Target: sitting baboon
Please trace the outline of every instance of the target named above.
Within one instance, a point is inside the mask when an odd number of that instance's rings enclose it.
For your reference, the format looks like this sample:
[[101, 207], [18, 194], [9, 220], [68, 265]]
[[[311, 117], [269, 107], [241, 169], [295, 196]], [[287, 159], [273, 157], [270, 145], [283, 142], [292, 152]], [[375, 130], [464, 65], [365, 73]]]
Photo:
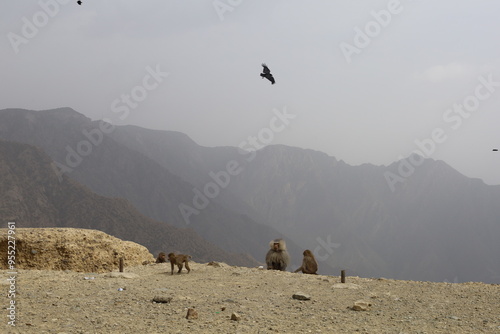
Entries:
[[160, 252], [157, 259], [156, 258], [156, 263], [163, 263], [167, 262], [166, 255], [164, 252]]
[[175, 253], [168, 253], [168, 258], [171, 264], [171, 275], [173, 275], [174, 268], [174, 264], [178, 266], [178, 274], [180, 274], [184, 263], [189, 274], [190, 270], [188, 263], [188, 260], [192, 257], [189, 255], [180, 254], [176, 255]]
[[266, 258], [267, 270], [279, 270], [284, 271], [288, 265], [290, 260], [289, 255], [286, 249], [286, 244], [284, 240], [280, 239], [276, 239], [271, 241], [269, 245], [271, 249], [267, 253]]
[[318, 266], [317, 262], [313, 254], [310, 250], [305, 250], [303, 253], [303, 261], [301, 267], [300, 267], [295, 271], [294, 272], [296, 273], [300, 271], [305, 274], [317, 274]]

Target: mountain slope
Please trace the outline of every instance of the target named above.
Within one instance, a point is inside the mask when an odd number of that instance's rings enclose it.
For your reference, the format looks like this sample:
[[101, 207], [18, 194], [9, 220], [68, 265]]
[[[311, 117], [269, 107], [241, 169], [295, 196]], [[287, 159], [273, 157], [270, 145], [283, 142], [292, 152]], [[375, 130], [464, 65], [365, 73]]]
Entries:
[[[237, 160], [244, 170], [231, 179], [219, 200], [248, 205], [245, 213], [272, 226], [305, 248], [315, 249], [323, 261], [335, 268], [334, 274], [341, 268], [365, 276], [389, 276], [394, 278], [451, 281], [481, 280], [491, 282], [500, 282], [500, 262], [494, 254], [500, 254], [500, 244], [495, 239], [500, 233], [500, 187], [487, 185], [479, 180], [465, 177], [441, 161], [427, 159], [419, 166], [409, 165], [409, 161], [419, 161], [417, 157], [396, 162], [387, 167], [368, 165], [352, 166], [320, 152], [278, 145], [269, 146], [258, 151], [251, 161], [236, 148], [208, 148], [197, 145], [184, 135], [169, 131], [157, 131], [125, 126], [112, 134], [116, 140], [131, 148], [143, 153], [188, 181], [201, 187], [210, 181], [209, 172], [223, 171], [228, 161]], [[393, 190], [386, 178], [387, 173], [399, 176]], [[400, 171], [411, 171], [411, 175], [407, 176]], [[164, 145], [167, 141], [176, 145]]]
[[[426, 159], [393, 193], [385, 178], [386, 172], [398, 173], [398, 169], [404, 160], [387, 167], [381, 167], [368, 165], [350, 166], [318, 152], [282, 146], [274, 146], [263, 149], [241, 177], [231, 184], [230, 190], [259, 211], [268, 213], [267, 219], [276, 229], [290, 231], [292, 238], [302, 237], [306, 234], [312, 239], [330, 235], [332, 240], [340, 244], [331, 258], [334, 262], [352, 265], [364, 275], [383, 276], [390, 272], [391, 277], [406, 279], [439, 280], [478, 280], [497, 283], [500, 279], [500, 262], [496, 254], [500, 254], [500, 244], [496, 239], [500, 232], [500, 187], [487, 185], [480, 181], [463, 176], [441, 161]], [[258, 183], [254, 180], [264, 178], [264, 182]]]
[[126, 200], [115, 198], [108, 198], [94, 194], [90, 190], [64, 175], [60, 181], [55, 169], [55, 165], [42, 150], [29, 145], [0, 140], [0, 215], [4, 221], [15, 221], [17, 227], [76, 227], [100, 230], [117, 237], [143, 244], [153, 253], [175, 251], [190, 253], [198, 261], [209, 261], [216, 260], [249, 266], [256, 265], [255, 261], [245, 256], [229, 254], [204, 240], [192, 230], [176, 228], [167, 224], [155, 221], [142, 215]]
[[[140, 152], [131, 149], [114, 140], [111, 135], [121, 127], [110, 129], [107, 123], [92, 120], [69, 108], [61, 108], [53, 110], [33, 111], [21, 109], [8, 109], [0, 110], [0, 139], [21, 142], [40, 147], [59, 165], [58, 169], [98, 194], [103, 196], [124, 198], [131, 202], [141, 213], [151, 218], [171, 224], [175, 226], [192, 228], [204, 238], [229, 252], [249, 254], [262, 261], [266, 253], [269, 240], [283, 235], [271, 227], [260, 224], [244, 212], [235, 210], [231, 205], [222, 205], [218, 198], [211, 199], [206, 207], [185, 220], [178, 205], [188, 205], [193, 208], [196, 194], [193, 185], [175, 175], [155, 161]], [[300, 261], [301, 249], [290, 241], [290, 247], [295, 254], [296, 263]]]
[[[467, 178], [440, 161], [425, 159], [416, 166], [409, 166], [408, 161], [421, 161], [416, 157], [396, 162], [388, 166], [375, 166], [368, 164], [352, 166], [320, 152], [278, 145], [269, 146], [254, 153], [243, 154], [235, 147], [209, 148], [198, 145], [186, 136], [175, 132], [151, 130], [128, 126], [117, 128], [107, 136], [114, 144], [113, 149], [120, 150], [128, 156], [150, 160], [147, 166], [155, 166], [174, 175], [178, 186], [187, 181], [188, 186], [169, 193], [178, 203], [193, 204], [194, 188], [202, 193], [209, 184], [215, 185], [214, 176], [228, 171], [228, 163], [236, 162], [239, 168], [209, 201], [209, 205], [191, 218], [191, 226], [207, 239], [233, 251], [252, 249], [255, 258], [262, 258], [270, 235], [282, 235], [299, 245], [291, 243], [295, 265], [301, 260], [300, 250], [307, 248], [314, 251], [320, 263], [321, 273], [338, 274], [339, 269], [347, 269], [348, 273], [364, 276], [381, 276], [402, 279], [500, 282], [500, 244], [496, 240], [500, 232], [500, 186], [487, 186], [479, 180]], [[51, 149], [53, 142], [61, 141], [57, 135], [48, 134], [39, 121], [32, 124], [24, 120], [18, 122], [27, 140], [33, 140], [31, 134], [38, 128], [43, 134], [40, 139]], [[82, 170], [86, 175], [87, 182], [92, 183], [93, 165], [107, 161], [104, 155]], [[0, 135], [18, 136], [17, 131], [2, 128], [6, 112], [0, 110]], [[145, 176], [121, 171], [118, 180], [129, 180]], [[114, 162], [106, 162], [99, 173], [107, 175]], [[393, 188], [387, 180], [388, 173], [399, 178]], [[262, 224], [253, 225], [257, 220], [271, 229], [264, 233]], [[34, 115], [49, 120], [44, 112]], [[133, 188], [140, 189], [141, 182], [135, 182]], [[52, 122], [62, 122], [57, 118], [50, 118]], [[27, 113], [21, 117], [34, 117]], [[94, 151], [88, 158], [94, 157]]]

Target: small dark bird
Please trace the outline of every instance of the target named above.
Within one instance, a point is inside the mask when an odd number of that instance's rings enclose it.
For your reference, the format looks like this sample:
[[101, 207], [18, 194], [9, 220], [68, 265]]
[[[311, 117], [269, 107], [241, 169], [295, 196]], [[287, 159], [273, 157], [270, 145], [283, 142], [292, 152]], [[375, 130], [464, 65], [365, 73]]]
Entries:
[[79, 5], [83, 4], [82, 3], [82, 1], [78, 0], [77, 3]]
[[273, 84], [275, 84], [275, 80], [272, 74], [271, 74], [269, 69], [265, 63], [262, 64], [263, 68], [263, 73], [260, 74], [261, 77], [264, 78], [268, 79]]
[[496, 149], [491, 150], [494, 151], [498, 151], [498, 149], [494, 148]]

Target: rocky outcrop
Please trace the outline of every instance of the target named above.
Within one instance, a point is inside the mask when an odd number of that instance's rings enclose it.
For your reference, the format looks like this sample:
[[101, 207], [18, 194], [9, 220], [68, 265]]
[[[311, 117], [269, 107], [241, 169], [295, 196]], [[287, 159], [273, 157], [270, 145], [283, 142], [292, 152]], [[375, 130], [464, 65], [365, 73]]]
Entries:
[[[118, 269], [120, 257], [124, 258], [124, 267], [154, 262], [154, 257], [146, 247], [130, 241], [124, 241], [97, 230], [69, 228], [17, 228], [14, 235], [15, 239], [15, 268], [24, 269], [55, 270], [70, 270], [80, 272], [106, 272]], [[8, 240], [7, 229], [0, 229], [0, 250], [8, 249]], [[1, 269], [8, 269], [7, 257], [2, 257]]]

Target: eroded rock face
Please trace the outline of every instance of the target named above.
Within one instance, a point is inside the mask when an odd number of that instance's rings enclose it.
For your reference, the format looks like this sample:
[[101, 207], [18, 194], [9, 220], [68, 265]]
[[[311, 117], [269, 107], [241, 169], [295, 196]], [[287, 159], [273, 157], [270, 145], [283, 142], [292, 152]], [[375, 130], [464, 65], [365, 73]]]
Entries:
[[[21, 269], [58, 270], [70, 270], [80, 272], [106, 272], [118, 269], [120, 256], [124, 258], [124, 266], [134, 266], [146, 263], [154, 263], [154, 257], [144, 246], [128, 241], [124, 241], [97, 230], [69, 228], [15, 228], [15, 267]], [[7, 249], [8, 240], [7, 229], [0, 229], [0, 249]], [[7, 269], [7, 257], [2, 257], [0, 268]]]

